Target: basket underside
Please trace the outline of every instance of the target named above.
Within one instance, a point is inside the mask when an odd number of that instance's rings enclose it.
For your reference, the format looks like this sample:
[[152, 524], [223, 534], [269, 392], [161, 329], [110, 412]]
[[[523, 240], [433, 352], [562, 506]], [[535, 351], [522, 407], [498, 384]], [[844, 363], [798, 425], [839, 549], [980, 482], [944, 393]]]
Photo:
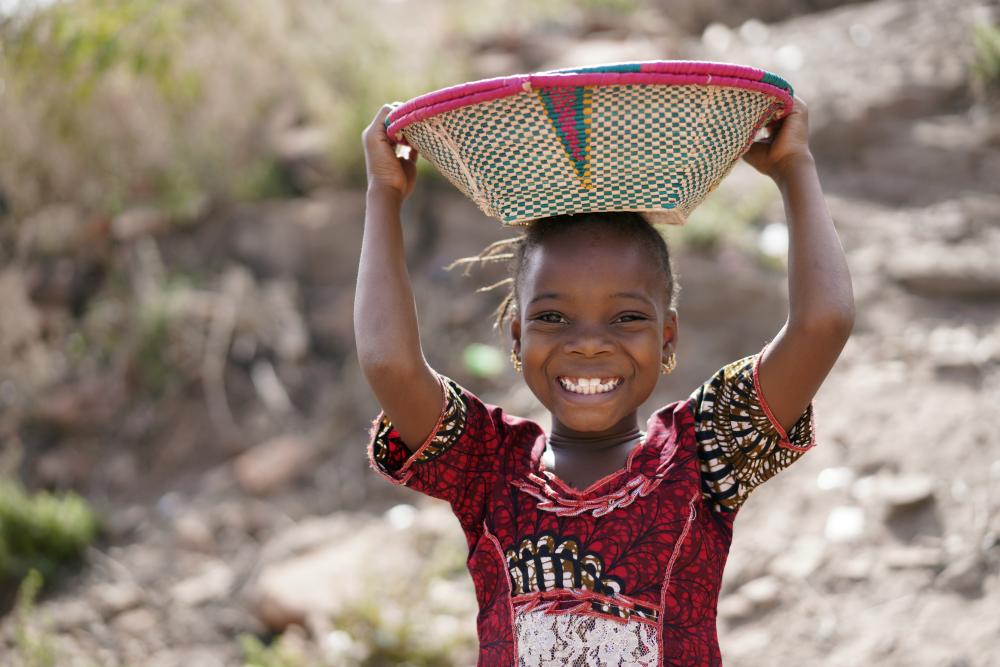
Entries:
[[750, 146], [758, 130], [782, 109], [781, 100], [764, 92], [720, 85], [648, 85], [526, 87], [524, 92], [439, 113], [410, 124], [401, 131], [403, 137], [488, 215], [510, 226], [540, 218], [564, 213], [631, 210], [642, 211], [651, 222], [681, 225], [698, 204], [721, 182]]

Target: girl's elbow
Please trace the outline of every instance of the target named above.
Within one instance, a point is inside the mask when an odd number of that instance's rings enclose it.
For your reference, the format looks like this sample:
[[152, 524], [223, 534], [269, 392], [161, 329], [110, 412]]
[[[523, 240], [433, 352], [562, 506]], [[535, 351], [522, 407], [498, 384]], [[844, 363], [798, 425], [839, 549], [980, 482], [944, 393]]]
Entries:
[[410, 359], [393, 354], [371, 350], [362, 353], [359, 348], [358, 358], [360, 369], [370, 384], [402, 382], [418, 373], [424, 365], [422, 357], [418, 359]]
[[849, 338], [853, 330], [855, 321], [855, 314], [853, 308], [841, 312], [837, 312], [814, 318], [803, 326], [815, 335], [827, 336], [833, 338], [845, 339]]

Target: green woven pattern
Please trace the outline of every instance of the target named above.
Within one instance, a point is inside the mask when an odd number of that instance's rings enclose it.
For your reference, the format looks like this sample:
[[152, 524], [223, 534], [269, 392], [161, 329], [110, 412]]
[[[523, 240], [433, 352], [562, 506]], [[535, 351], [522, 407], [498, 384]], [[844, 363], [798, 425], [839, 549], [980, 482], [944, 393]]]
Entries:
[[[609, 210], [659, 211], [656, 221], [682, 224], [693, 209], [720, 183], [752, 141], [752, 134], [773, 112], [774, 98], [763, 93], [724, 86], [612, 85], [587, 87], [583, 117], [587, 119], [580, 140], [586, 151], [586, 169], [568, 153], [566, 134], [557, 132], [558, 118], [535, 91], [459, 108], [412, 124], [403, 130], [404, 137], [488, 215], [511, 225], [561, 213]], [[580, 129], [580, 123], [573, 121], [571, 129]]]

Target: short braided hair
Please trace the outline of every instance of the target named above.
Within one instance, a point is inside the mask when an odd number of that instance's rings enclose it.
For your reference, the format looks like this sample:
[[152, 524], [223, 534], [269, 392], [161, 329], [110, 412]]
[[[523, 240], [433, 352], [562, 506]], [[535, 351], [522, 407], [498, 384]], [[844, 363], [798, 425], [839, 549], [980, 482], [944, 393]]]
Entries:
[[521, 274], [529, 251], [556, 237], [581, 230], [586, 225], [601, 225], [613, 229], [626, 238], [640, 245], [643, 250], [652, 254], [666, 286], [666, 308], [675, 308], [680, 292], [680, 287], [675, 277], [667, 242], [660, 227], [649, 222], [638, 211], [613, 211], [557, 215], [530, 221], [521, 235], [492, 243], [475, 256], [458, 259], [444, 268], [450, 270], [459, 265], [466, 265], [465, 275], [474, 264], [482, 264], [508, 260], [508, 277], [491, 285], [481, 287], [476, 291], [489, 291], [504, 285], [509, 285], [509, 290], [495, 312], [494, 328], [502, 331], [506, 320], [513, 317], [518, 308], [517, 297]]

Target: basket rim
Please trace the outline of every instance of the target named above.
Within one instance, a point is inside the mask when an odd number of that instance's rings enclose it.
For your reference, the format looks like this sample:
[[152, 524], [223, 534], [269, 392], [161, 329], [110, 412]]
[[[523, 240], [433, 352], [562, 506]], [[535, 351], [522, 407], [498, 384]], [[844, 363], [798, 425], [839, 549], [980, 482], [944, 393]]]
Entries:
[[688, 60], [654, 60], [650, 61], [629, 61], [582, 67], [563, 68], [532, 73], [489, 78], [450, 86], [423, 94], [404, 102], [396, 102], [384, 121], [389, 139], [399, 144], [408, 145], [401, 132], [408, 126], [435, 115], [467, 106], [541, 89], [571, 86], [648, 85], [699, 85], [733, 87], [762, 92], [777, 98], [779, 107], [771, 122], [776, 122], [790, 113], [794, 105], [792, 86], [777, 74], [755, 67], [723, 62]]

